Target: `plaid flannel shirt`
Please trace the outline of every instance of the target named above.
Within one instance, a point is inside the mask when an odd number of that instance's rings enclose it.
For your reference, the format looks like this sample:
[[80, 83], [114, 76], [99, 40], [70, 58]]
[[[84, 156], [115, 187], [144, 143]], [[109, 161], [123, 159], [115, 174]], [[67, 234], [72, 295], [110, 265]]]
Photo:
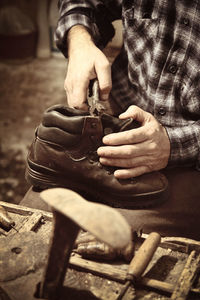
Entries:
[[130, 105], [134, 104], [151, 113], [166, 128], [171, 144], [171, 149], [169, 165], [193, 165], [200, 171], [200, 73], [199, 69], [200, 63], [200, 1], [196, 0], [109, 0], [105, 1], [97, 0], [84, 1], [80, 0], [59, 0], [60, 16], [55, 34], [57, 46], [67, 58], [67, 47], [66, 38], [68, 30], [73, 26], [79, 24], [84, 25], [91, 34], [96, 45], [102, 49], [115, 33], [111, 22], [117, 19], [122, 19], [124, 46], [112, 66], [112, 77], [113, 85], [110, 97], [117, 104], [122, 112]]

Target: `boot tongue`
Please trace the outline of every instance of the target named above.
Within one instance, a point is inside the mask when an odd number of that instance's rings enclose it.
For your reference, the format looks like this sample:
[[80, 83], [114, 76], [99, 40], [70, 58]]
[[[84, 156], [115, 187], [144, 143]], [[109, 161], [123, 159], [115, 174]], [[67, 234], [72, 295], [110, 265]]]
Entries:
[[104, 135], [108, 135], [107, 134], [119, 132], [136, 128], [140, 127], [140, 123], [136, 121], [131, 118], [126, 119], [122, 120], [116, 117], [111, 116], [106, 114], [102, 114], [101, 117], [103, 128]]
[[84, 123], [85, 117], [89, 116], [89, 114], [90, 113], [79, 110], [60, 105], [55, 105], [46, 110], [43, 116], [42, 124], [46, 127], [55, 127], [60, 129], [68, 133], [73, 134], [81, 134]]
[[73, 117], [76, 116], [86, 116], [90, 114], [86, 111], [81, 110], [72, 108], [64, 105], [56, 104], [58, 105], [55, 105], [47, 109], [46, 112], [51, 112], [55, 111], [61, 114], [61, 115], [69, 117], [69, 116]]

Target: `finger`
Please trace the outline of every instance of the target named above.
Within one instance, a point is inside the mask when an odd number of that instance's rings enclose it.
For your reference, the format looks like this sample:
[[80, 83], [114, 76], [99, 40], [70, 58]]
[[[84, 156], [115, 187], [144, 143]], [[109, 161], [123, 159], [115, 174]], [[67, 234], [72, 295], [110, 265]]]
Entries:
[[103, 141], [104, 144], [109, 145], [122, 145], [136, 143], [140, 143], [146, 141], [148, 138], [147, 133], [148, 135], [148, 132], [144, 126], [138, 128], [116, 133], [114, 133], [104, 136]]
[[111, 73], [111, 69], [110, 64], [107, 60], [101, 64], [97, 64], [96, 67], [96, 71], [99, 84], [100, 94], [100, 99], [103, 100], [108, 100], [110, 91], [112, 87]]
[[117, 170], [114, 172], [114, 176], [119, 179], [127, 179], [139, 176], [149, 172], [149, 170], [147, 166], [140, 166], [135, 168], [123, 169]]
[[80, 109], [86, 106], [85, 105], [87, 95], [87, 91], [89, 83], [89, 80], [85, 78], [79, 77], [81, 78], [76, 78], [76, 80], [73, 80], [66, 78], [64, 87], [66, 91], [68, 99], [68, 105], [71, 107], [75, 107]]
[[117, 146], [104, 146], [100, 147], [97, 149], [97, 153], [100, 157], [115, 158], [131, 158], [140, 156], [145, 155], [149, 153], [147, 146], [148, 146], [146, 142], [142, 143], [140, 143], [132, 145], [120, 145], [116, 147]]
[[68, 102], [70, 107], [74, 107], [79, 108], [83, 107], [85, 102], [86, 102], [87, 88], [86, 84], [81, 84], [77, 87], [72, 87], [72, 89], [68, 91]]
[[144, 122], [148, 117], [150, 117], [150, 114], [147, 112], [143, 110], [137, 106], [133, 105], [131, 105], [125, 112], [119, 115], [120, 120], [121, 119], [132, 118], [136, 120], [141, 123], [145, 123]]
[[88, 106], [85, 102], [83, 103], [79, 103], [78, 106], [75, 106], [73, 102], [73, 101], [68, 100], [70, 99], [69, 93], [66, 91], [67, 101], [68, 106], [74, 108], [79, 109], [84, 111], [88, 111]]
[[127, 168], [138, 167], [145, 164], [146, 165], [148, 165], [149, 157], [147, 156], [138, 156], [140, 157], [132, 158], [114, 158], [100, 157], [99, 162], [104, 165], [118, 167]]

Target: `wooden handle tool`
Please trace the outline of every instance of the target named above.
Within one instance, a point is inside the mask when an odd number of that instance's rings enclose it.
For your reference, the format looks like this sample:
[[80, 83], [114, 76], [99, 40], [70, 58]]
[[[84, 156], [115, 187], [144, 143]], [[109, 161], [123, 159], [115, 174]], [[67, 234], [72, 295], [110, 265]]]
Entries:
[[3, 229], [8, 231], [9, 230], [12, 228], [16, 230], [17, 232], [17, 229], [13, 226], [15, 226], [15, 222], [11, 219], [4, 207], [0, 205], [0, 227]]
[[[135, 280], [142, 275], [152, 258], [161, 240], [161, 238], [159, 234], [155, 232], [152, 232], [143, 243], [131, 261], [128, 270], [126, 279], [127, 281], [116, 300], [118, 300], [123, 299], [123, 297], [127, 291], [132, 282], [134, 286], [134, 284]], [[132, 294], [135, 294], [133, 289]], [[134, 295], [133, 295], [133, 299], [134, 299]]]

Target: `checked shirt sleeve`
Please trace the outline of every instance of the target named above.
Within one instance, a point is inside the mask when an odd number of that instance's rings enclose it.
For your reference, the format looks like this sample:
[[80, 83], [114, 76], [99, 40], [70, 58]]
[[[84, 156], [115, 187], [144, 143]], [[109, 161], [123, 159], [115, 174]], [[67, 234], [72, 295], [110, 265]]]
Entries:
[[187, 126], [177, 127], [166, 127], [167, 132], [170, 140], [171, 146], [171, 151], [170, 155], [169, 166], [176, 165], [186, 164], [191, 165], [195, 165], [197, 170], [200, 171], [200, 122], [198, 121], [199, 122], [195, 122], [192, 124]]
[[[95, 43], [99, 48], [103, 48], [114, 35], [114, 29], [111, 22], [119, 17], [109, 12], [109, 5], [107, 6], [104, 5], [103, 1], [97, 0], [88, 1], [78, 0], [60, 0], [58, 3], [59, 12], [60, 16], [58, 22], [55, 34], [55, 41], [58, 48], [67, 58], [67, 34], [70, 28], [76, 25], [82, 25], [86, 27], [88, 31], [91, 35]], [[113, 7], [111, 7], [111, 11], [120, 12], [120, 6], [116, 4], [117, 9], [112, 10]], [[111, 1], [107, 1], [108, 3]]]

